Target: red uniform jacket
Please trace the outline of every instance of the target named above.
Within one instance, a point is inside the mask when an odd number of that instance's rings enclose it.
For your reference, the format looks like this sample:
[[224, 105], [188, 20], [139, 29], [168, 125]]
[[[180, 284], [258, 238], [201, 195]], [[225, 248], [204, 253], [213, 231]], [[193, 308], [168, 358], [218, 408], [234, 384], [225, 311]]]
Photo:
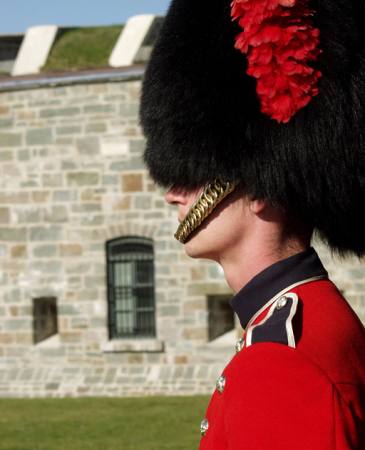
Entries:
[[246, 331], [242, 340], [238, 342], [237, 352], [220, 377], [201, 426], [201, 450], [365, 450], [365, 332], [362, 324], [336, 287], [329, 279], [314, 249], [304, 252], [277, 263], [260, 273], [233, 298], [232, 305]]

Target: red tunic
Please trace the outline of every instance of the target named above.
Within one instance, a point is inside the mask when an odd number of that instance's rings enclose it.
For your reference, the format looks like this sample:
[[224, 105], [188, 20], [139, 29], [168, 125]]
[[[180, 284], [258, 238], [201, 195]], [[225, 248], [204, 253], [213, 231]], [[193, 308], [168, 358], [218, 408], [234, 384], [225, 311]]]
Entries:
[[[272, 283], [278, 291], [268, 299], [256, 301], [254, 295], [255, 290], [260, 298], [268, 290], [264, 282], [272, 269], [267, 269], [263, 275], [259, 275], [250, 286], [235, 296], [232, 303], [246, 329], [244, 346], [233, 358], [225, 369], [209, 404], [199, 450], [365, 450], [365, 330], [360, 321], [334, 284], [326, 278], [326, 273], [313, 249], [296, 257], [292, 257], [273, 266], [275, 270]], [[289, 282], [289, 289], [283, 288], [283, 282]]]

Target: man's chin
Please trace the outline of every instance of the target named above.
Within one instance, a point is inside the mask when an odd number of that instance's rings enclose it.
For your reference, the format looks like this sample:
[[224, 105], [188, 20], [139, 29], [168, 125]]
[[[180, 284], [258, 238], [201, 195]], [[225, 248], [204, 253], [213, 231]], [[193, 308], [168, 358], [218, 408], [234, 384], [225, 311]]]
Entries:
[[188, 256], [192, 258], [200, 258], [202, 257], [201, 252], [199, 252], [197, 248], [195, 246], [187, 244], [184, 245], [185, 252], [187, 255]]
[[209, 255], [211, 253], [207, 247], [208, 243], [204, 241], [203, 237], [200, 235], [199, 237], [199, 230], [196, 230], [190, 235], [188, 240], [185, 242], [184, 246], [185, 252], [189, 257], [193, 258], [210, 259]]
[[209, 242], [209, 237], [205, 231], [211, 221], [211, 217], [209, 217], [189, 235], [184, 245], [185, 251], [187, 255], [193, 258], [211, 259], [210, 255], [212, 250], [211, 247], [212, 242]]
[[197, 229], [192, 232], [184, 244], [184, 248], [187, 255], [193, 258], [197, 258], [201, 257], [201, 253], [199, 250], [200, 245], [199, 238], [198, 233], [199, 235], [199, 229]]

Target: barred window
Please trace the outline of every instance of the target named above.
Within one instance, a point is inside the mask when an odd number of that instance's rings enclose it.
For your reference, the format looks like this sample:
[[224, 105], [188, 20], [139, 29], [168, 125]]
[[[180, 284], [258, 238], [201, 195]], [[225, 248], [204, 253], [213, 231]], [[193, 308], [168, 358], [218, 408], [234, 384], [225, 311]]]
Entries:
[[221, 295], [214, 295], [212, 296], [208, 296], [207, 300], [208, 306], [208, 336], [209, 342], [228, 332], [235, 328], [234, 313], [229, 303], [231, 296]]
[[39, 298], [33, 298], [33, 340], [35, 344], [39, 343], [48, 338], [58, 333], [57, 312], [57, 299], [54, 297], [43, 297]]
[[130, 236], [114, 239], [106, 243], [107, 255], [108, 308], [109, 318], [109, 338], [155, 337], [155, 317], [154, 256], [153, 243], [151, 239]]

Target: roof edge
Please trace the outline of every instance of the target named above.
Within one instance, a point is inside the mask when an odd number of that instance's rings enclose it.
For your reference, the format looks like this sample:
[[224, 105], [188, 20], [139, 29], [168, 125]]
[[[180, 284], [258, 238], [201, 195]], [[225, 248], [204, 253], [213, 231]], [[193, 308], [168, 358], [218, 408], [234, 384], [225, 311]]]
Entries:
[[93, 70], [76, 71], [43, 74], [27, 76], [16, 76], [0, 78], [0, 92], [12, 91], [16, 91], [46, 87], [66, 86], [67, 85], [95, 83], [128, 81], [142, 79], [145, 69], [145, 65], [135, 65], [131, 66], [113, 69], [109, 68]]

